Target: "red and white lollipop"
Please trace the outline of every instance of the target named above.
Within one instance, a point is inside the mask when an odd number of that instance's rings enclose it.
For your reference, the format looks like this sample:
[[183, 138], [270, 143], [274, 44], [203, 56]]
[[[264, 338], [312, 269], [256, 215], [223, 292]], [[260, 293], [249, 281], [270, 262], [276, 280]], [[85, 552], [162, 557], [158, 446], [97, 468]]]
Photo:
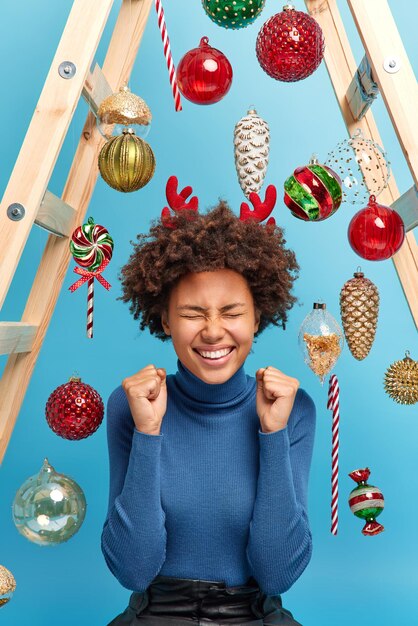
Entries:
[[70, 243], [70, 250], [76, 263], [86, 269], [74, 268], [74, 272], [80, 274], [81, 278], [68, 289], [73, 292], [88, 280], [87, 311], [87, 337], [92, 339], [93, 335], [94, 280], [96, 277], [105, 289], [110, 289], [110, 285], [101, 275], [101, 274], [110, 261], [113, 253], [113, 240], [107, 230], [102, 225], [96, 224], [91, 216], [87, 223], [80, 226], [75, 229], [72, 235]]

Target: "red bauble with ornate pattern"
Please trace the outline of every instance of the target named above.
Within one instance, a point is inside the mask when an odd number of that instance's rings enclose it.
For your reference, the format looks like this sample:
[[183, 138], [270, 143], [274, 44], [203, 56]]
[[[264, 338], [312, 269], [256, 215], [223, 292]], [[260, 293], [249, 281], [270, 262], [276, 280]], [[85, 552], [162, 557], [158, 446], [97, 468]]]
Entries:
[[104, 405], [101, 397], [95, 389], [77, 377], [71, 377], [68, 382], [56, 388], [50, 395], [46, 404], [46, 417], [49, 427], [57, 434], [65, 439], [78, 440], [88, 437], [96, 431], [102, 422], [104, 414]]
[[363, 258], [374, 261], [388, 259], [399, 250], [403, 243], [405, 235], [405, 229], [403, 221], [399, 214], [391, 208], [377, 203], [374, 195], [371, 195], [367, 206], [355, 214], [350, 223], [348, 229], [348, 238], [351, 246], [356, 253]]
[[293, 5], [287, 4], [282, 12], [274, 15], [265, 22], [258, 35], [256, 45], [256, 54], [262, 69], [274, 79], [286, 82], [294, 82], [306, 78], [314, 72], [322, 61], [325, 46], [322, 30], [314, 18], [301, 11], [296, 11]]
[[179, 88], [184, 97], [196, 104], [205, 105], [214, 104], [223, 98], [231, 88], [233, 73], [232, 67], [226, 56], [220, 51], [210, 46], [209, 41], [207, 37], [202, 37], [199, 47], [191, 50], [184, 55], [177, 66], [177, 80]]

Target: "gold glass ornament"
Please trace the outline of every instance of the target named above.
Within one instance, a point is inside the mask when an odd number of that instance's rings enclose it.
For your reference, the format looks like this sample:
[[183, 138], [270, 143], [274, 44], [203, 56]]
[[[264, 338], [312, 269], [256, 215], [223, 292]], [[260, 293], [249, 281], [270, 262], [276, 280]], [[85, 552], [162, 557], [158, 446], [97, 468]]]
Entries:
[[16, 582], [14, 577], [12, 573], [4, 566], [0, 565], [0, 607], [4, 606], [5, 604], [9, 602], [16, 588]]
[[103, 178], [108, 185], [117, 190], [123, 192], [130, 192], [135, 191], [145, 186], [151, 179], [155, 170], [155, 158], [152, 150], [148, 143], [136, 136], [132, 129], [125, 129], [121, 135], [109, 139], [100, 151], [98, 162], [100, 172]]
[[351, 353], [358, 360], [363, 360], [368, 354], [372, 346], [375, 336], [377, 326], [379, 306], [379, 293], [375, 284], [365, 276], [359, 269], [354, 273], [354, 277], [346, 282], [343, 286], [340, 293], [340, 308], [343, 328], [346, 340]]
[[401, 404], [406, 404], [411, 405], [418, 402], [418, 362], [409, 357], [409, 351], [406, 351], [404, 359], [395, 362], [388, 368], [385, 374], [384, 383], [385, 391], [392, 399]]
[[99, 129], [102, 135], [108, 139], [114, 136], [121, 135], [125, 127], [132, 128], [136, 135], [144, 139], [148, 135], [151, 125], [152, 115], [148, 106], [144, 100], [130, 91], [129, 87], [125, 85], [117, 92], [104, 99], [99, 106], [97, 114], [97, 118]]
[[299, 332], [299, 345], [304, 356], [305, 362], [318, 377], [322, 385], [327, 374], [331, 371], [338, 359], [343, 347], [343, 332], [335, 319], [326, 309], [326, 304], [321, 302], [314, 302], [312, 311], [306, 316], [301, 325]]

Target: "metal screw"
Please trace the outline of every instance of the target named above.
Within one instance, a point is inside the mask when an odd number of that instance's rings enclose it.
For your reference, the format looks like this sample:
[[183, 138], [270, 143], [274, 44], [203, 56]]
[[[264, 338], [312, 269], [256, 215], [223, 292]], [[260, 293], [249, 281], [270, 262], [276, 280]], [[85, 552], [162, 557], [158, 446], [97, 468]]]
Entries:
[[65, 79], [70, 79], [74, 76], [76, 72], [76, 68], [75, 64], [69, 61], [63, 61], [59, 66], [58, 71], [60, 76]]
[[14, 221], [19, 221], [23, 218], [25, 214], [25, 210], [24, 206], [18, 203], [12, 203], [7, 209], [7, 214], [9, 218], [10, 219]]
[[394, 73], [398, 72], [401, 66], [400, 60], [395, 56], [389, 56], [384, 59], [383, 66], [386, 72], [390, 73]]

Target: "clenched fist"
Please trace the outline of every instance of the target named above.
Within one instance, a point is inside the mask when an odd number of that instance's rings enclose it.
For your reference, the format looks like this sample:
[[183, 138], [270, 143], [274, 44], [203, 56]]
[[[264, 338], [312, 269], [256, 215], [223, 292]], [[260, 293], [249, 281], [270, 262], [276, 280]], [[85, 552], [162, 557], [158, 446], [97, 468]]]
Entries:
[[269, 365], [268, 367], [257, 370], [256, 375], [257, 387], [256, 406], [261, 425], [261, 430], [266, 433], [273, 432], [280, 430], [286, 427], [294, 402], [296, 394], [300, 384], [297, 379], [289, 377], [279, 370]]
[[132, 376], [124, 379], [122, 382], [122, 386], [126, 394], [134, 422], [137, 429], [143, 433], [156, 435], [160, 434], [160, 427], [167, 408], [167, 399], [166, 372], [164, 368], [157, 368], [153, 365], [148, 365]]

